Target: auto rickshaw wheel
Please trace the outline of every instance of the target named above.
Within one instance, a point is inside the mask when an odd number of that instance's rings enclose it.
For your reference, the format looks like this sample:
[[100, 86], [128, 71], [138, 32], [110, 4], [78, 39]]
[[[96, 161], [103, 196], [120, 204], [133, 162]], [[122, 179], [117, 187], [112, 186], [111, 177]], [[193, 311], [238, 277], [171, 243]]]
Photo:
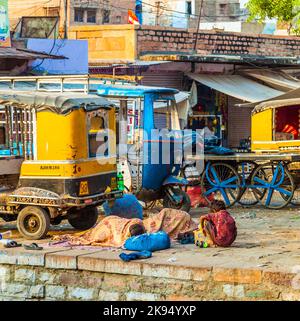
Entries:
[[191, 202], [190, 198], [186, 192], [179, 188], [172, 188], [172, 192], [177, 196], [181, 196], [182, 198], [182, 202], [181, 202], [178, 204], [177, 204], [173, 201], [172, 201], [168, 195], [165, 195], [164, 199], [163, 200], [163, 207], [166, 208], [171, 208], [184, 211], [187, 212], [189, 212], [191, 208]]
[[99, 215], [98, 211], [96, 207], [85, 207], [87, 208], [79, 209], [80, 210], [75, 209], [71, 209], [67, 217], [68, 221], [75, 229], [82, 230], [86, 230], [92, 228], [96, 223]]
[[50, 219], [49, 215], [46, 210], [40, 207], [36, 206], [25, 206], [20, 212], [17, 219], [17, 226], [18, 230], [21, 234], [23, 236], [27, 239], [37, 240], [45, 237], [46, 236], [50, 226]]

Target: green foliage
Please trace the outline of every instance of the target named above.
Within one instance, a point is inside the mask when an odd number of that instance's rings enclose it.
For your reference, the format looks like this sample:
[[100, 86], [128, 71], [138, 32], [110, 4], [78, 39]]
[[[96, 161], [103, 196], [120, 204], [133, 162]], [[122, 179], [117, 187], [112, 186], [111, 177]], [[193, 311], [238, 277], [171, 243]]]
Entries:
[[290, 27], [294, 32], [299, 33], [300, 31], [300, 0], [249, 0], [246, 7], [247, 7], [250, 13], [250, 17], [249, 20], [257, 19], [262, 22], [267, 18], [277, 18], [279, 22], [284, 22], [289, 23]]

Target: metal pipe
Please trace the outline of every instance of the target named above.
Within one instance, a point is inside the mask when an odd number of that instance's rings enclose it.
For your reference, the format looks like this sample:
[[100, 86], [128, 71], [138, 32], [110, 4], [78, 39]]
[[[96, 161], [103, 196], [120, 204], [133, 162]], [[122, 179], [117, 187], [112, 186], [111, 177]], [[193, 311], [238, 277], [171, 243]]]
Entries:
[[24, 133], [24, 117], [23, 110], [20, 110], [20, 132], [22, 147], [22, 155], [25, 159], [25, 150]]
[[28, 112], [28, 136], [29, 152], [29, 159], [31, 160], [33, 159], [32, 155], [33, 157], [32, 148], [33, 147], [32, 140], [32, 117], [31, 110], [29, 107]]
[[9, 148], [12, 155], [13, 153], [13, 121], [12, 117], [13, 117], [12, 111], [13, 107], [11, 105], [8, 107], [9, 127]]
[[27, 148], [28, 146], [27, 141], [28, 143], [27, 137], [28, 131], [27, 114], [27, 110], [25, 107], [24, 112], [24, 158], [27, 159], [28, 159], [28, 152]]
[[17, 153], [19, 156], [19, 123], [18, 110], [15, 106], [13, 112], [14, 117], [15, 131], [15, 140], [17, 148]]
[[9, 147], [9, 118], [8, 107], [6, 104], [5, 109], [5, 143], [6, 147]]

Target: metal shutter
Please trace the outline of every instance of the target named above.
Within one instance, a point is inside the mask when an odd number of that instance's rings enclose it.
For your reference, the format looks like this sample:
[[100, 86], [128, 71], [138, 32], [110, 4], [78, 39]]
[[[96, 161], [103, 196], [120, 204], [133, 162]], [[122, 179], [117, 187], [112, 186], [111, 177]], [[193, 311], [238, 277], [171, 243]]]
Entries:
[[241, 101], [235, 98], [229, 97], [228, 100], [228, 147], [239, 147], [241, 139], [247, 139], [251, 134], [251, 114], [252, 108], [244, 107], [236, 107], [235, 104], [237, 103], [241, 103]]
[[163, 87], [172, 88], [180, 90], [183, 90], [183, 79], [184, 73], [176, 71], [160, 72], [156, 71], [154, 72], [148, 72], [142, 73], [143, 78], [141, 82], [142, 85], [149, 86]]

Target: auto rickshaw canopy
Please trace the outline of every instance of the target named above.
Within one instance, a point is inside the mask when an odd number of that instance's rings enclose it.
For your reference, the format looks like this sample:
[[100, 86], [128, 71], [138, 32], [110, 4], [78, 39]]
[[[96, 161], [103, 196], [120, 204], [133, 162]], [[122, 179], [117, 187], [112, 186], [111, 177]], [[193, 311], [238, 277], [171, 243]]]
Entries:
[[28, 107], [36, 109], [37, 111], [46, 110], [50, 110], [59, 114], [66, 114], [74, 110], [82, 108], [88, 112], [96, 110], [100, 108], [104, 108], [109, 109], [115, 106], [106, 99], [96, 94], [73, 93], [41, 92], [32, 92], [16, 91], [12, 90], [8, 91], [0, 91], [0, 105], [13, 105], [19, 108], [28, 108]]
[[166, 99], [166, 96], [170, 96], [167, 98], [171, 100], [175, 100], [174, 95], [179, 93], [179, 91], [175, 89], [161, 87], [139, 86], [127, 86], [121, 85], [123, 86], [111, 85], [101, 85], [101, 86], [97, 91], [98, 94], [104, 96], [112, 96], [121, 97], [119, 96], [128, 97], [142, 97], [146, 94], [150, 94], [162, 96]]
[[252, 114], [254, 114], [262, 112], [266, 110], [279, 108], [282, 107], [292, 106], [296, 106], [300, 105], [300, 98], [295, 98], [291, 99], [286, 99], [274, 100], [263, 102], [258, 105], [253, 109]]

